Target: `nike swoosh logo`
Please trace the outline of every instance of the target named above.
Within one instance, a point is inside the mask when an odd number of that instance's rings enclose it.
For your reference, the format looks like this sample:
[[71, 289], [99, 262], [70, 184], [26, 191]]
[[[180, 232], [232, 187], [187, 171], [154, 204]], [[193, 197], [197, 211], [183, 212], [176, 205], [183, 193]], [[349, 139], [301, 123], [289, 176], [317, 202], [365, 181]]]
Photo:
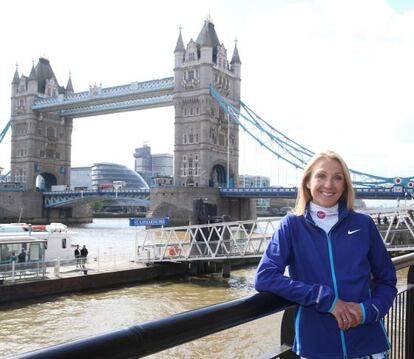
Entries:
[[348, 230], [348, 234], [350, 235], [355, 233], [361, 230], [362, 229], [358, 229], [354, 230], [350, 231], [352, 230]]

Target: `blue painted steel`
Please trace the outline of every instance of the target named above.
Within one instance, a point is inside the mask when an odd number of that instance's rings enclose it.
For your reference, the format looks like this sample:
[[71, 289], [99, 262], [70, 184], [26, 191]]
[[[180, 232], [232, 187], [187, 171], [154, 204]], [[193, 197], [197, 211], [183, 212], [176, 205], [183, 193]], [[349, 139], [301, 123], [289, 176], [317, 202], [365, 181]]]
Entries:
[[[264, 148], [296, 168], [303, 169], [309, 161], [314, 156], [314, 152], [295, 142], [273, 127], [259, 116], [244, 103], [240, 101], [240, 110], [236, 108], [223, 97], [214, 87], [210, 85], [210, 94], [218, 103], [223, 110], [230, 116], [231, 120], [238, 124], [247, 133]], [[374, 175], [350, 169], [353, 183], [356, 186], [370, 188], [385, 187], [392, 187], [396, 184], [400, 184], [405, 188], [410, 189], [414, 188], [414, 176], [406, 177], [394, 177], [388, 178]]]
[[134, 200], [138, 204], [144, 206], [149, 206], [150, 190], [148, 189], [143, 189], [141, 190], [123, 190], [115, 191], [111, 190], [89, 191], [64, 191], [44, 192], [43, 194], [44, 208], [50, 208], [64, 206], [82, 201], [91, 201], [97, 197], [106, 197], [112, 199], [123, 199]]
[[86, 117], [102, 114], [136, 110], [148, 107], [154, 107], [169, 106], [173, 104], [173, 94], [167, 95], [150, 97], [141, 99], [130, 100], [126, 101], [109, 103], [93, 105], [82, 107], [78, 107], [70, 109], [61, 110], [59, 113], [60, 116], [73, 118]]
[[[220, 188], [220, 196], [225, 197], [264, 198], [286, 198], [295, 199], [297, 196], [297, 187], [244, 187], [242, 188]], [[395, 199], [414, 198], [414, 193], [412, 189], [406, 189], [401, 187], [397, 188], [388, 188], [382, 187], [376, 188], [354, 187], [354, 190], [357, 198], [364, 199]]]
[[88, 104], [92, 101], [101, 103], [105, 100], [105, 102], [114, 102], [114, 99], [127, 97], [134, 98], [138, 95], [144, 96], [148, 93], [153, 93], [159, 91], [168, 92], [174, 90], [174, 78], [171, 77], [161, 79], [141, 82], [134, 82], [129, 84], [105, 88], [97, 87], [93, 87], [88, 91], [76, 93], [68, 94], [64, 96], [60, 95], [53, 97], [38, 97], [35, 101], [32, 107], [33, 110], [51, 110], [80, 107], [84, 104]]
[[6, 135], [11, 125], [11, 121], [8, 121], [6, 125], [0, 134], [0, 144], [2, 141]]
[[129, 226], [165, 226], [169, 224], [169, 217], [154, 217], [152, 218], [130, 218], [129, 221]]

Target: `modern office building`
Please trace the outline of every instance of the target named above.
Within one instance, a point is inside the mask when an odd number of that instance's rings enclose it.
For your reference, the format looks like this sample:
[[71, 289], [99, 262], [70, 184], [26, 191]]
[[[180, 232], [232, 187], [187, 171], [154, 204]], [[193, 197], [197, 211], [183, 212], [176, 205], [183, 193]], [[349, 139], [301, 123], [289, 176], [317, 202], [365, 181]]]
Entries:
[[93, 167], [73, 167], [71, 168], [70, 179], [70, 187], [72, 190], [81, 189], [91, 189], [92, 187], [91, 174], [91, 168]]
[[155, 177], [159, 178], [160, 177], [169, 177], [173, 178], [173, 155], [168, 153], [156, 154], [151, 154], [151, 147], [145, 144], [141, 147], [135, 149], [134, 157], [135, 159], [135, 171], [143, 177], [150, 187], [160, 185], [154, 179]]

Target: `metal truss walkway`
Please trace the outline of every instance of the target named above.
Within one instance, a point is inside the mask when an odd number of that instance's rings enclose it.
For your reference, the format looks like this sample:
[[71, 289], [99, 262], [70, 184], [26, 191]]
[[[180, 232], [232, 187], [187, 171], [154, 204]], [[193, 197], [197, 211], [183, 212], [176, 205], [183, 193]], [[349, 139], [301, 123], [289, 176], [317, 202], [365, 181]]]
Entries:
[[[144, 263], [168, 262], [221, 261], [243, 258], [260, 258], [278, 225], [280, 217], [274, 217], [255, 220], [234, 222], [228, 222], [200, 225], [194, 225], [179, 227], [170, 227], [146, 230], [143, 242], [137, 245], [136, 261]], [[382, 212], [382, 221], [387, 217], [386, 223], [379, 224], [378, 228], [388, 251], [414, 251], [414, 225], [413, 210], [401, 209], [396, 208]], [[375, 218], [377, 211], [370, 214]]]
[[401, 209], [399, 208], [393, 208], [395, 209], [381, 210], [381, 223], [377, 225], [388, 251], [402, 251], [400, 252], [414, 251], [414, 209], [410, 210], [406, 208]]
[[44, 207], [47, 208], [60, 207], [69, 205], [83, 201], [91, 201], [98, 197], [110, 199], [123, 199], [134, 200], [143, 206], [148, 206], [150, 198], [150, 189], [138, 189], [136, 190], [117, 190], [81, 191], [64, 191], [44, 192], [43, 195]]
[[137, 257], [138, 262], [152, 263], [161, 262], [206, 261], [221, 261], [240, 258], [260, 258], [272, 236], [276, 228], [280, 218], [268, 218], [255, 220], [235, 222], [228, 222], [200, 225], [195, 225], [179, 227], [169, 227], [157, 229], [146, 229], [143, 242], [138, 246]]
[[129, 84], [105, 88], [98, 86], [90, 87], [89, 91], [55, 96], [57, 97], [38, 97], [34, 102], [32, 109], [37, 112], [48, 112], [53, 111], [64, 117], [74, 118], [98, 115], [156, 107], [171, 106], [173, 103], [174, 77], [160, 79], [142, 82], [133, 82]]

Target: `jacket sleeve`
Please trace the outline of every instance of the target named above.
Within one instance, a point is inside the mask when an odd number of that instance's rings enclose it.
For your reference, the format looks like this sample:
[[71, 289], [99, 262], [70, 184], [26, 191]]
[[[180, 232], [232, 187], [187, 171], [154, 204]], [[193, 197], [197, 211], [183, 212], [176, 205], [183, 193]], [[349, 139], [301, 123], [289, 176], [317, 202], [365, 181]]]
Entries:
[[396, 271], [389, 254], [386, 249], [382, 239], [372, 219], [370, 219], [370, 247], [368, 257], [371, 267], [372, 280], [371, 291], [371, 295], [369, 299], [360, 304], [363, 315], [363, 324], [368, 323], [377, 322], [385, 316], [389, 310], [397, 293], [396, 282], [397, 284]]
[[307, 284], [298, 280], [294, 280], [284, 274], [286, 266], [292, 263], [294, 256], [292, 245], [291, 231], [289, 229], [289, 217], [284, 217], [269, 243], [267, 248], [262, 257], [256, 272], [255, 279], [255, 289], [258, 291], [270, 292], [286, 299], [304, 306], [316, 305], [316, 309], [322, 312], [327, 312], [331, 310], [336, 302], [334, 292], [330, 287], [319, 284]]

